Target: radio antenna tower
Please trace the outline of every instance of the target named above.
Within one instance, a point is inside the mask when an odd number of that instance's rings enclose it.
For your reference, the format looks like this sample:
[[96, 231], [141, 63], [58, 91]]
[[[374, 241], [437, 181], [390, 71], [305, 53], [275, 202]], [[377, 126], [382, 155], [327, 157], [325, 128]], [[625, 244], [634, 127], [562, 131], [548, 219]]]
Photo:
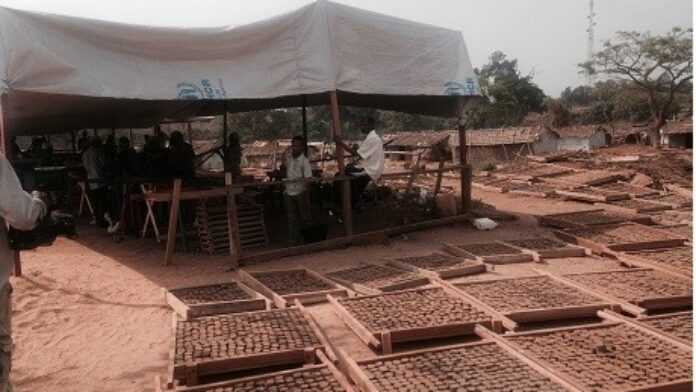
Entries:
[[[595, 19], [596, 14], [594, 11], [594, 0], [590, 0], [589, 3], [588, 27], [586, 31], [588, 32], [587, 52], [587, 61], [589, 65], [593, 62], [595, 38], [595, 28], [596, 24]], [[586, 73], [586, 82], [588, 86], [592, 86], [594, 82], [594, 75], [588, 70]]]

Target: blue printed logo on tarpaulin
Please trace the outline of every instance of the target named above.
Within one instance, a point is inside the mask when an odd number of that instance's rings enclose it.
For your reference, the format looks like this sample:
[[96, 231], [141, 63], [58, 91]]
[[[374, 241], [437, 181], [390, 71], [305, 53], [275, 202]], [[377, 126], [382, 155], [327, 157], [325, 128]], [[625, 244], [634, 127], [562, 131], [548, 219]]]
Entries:
[[209, 79], [202, 79], [200, 83], [188, 82], [181, 82], [177, 84], [177, 99], [184, 100], [215, 99], [223, 99], [227, 98], [226, 93], [222, 79], [218, 79], [217, 85], [213, 85]]
[[476, 95], [477, 90], [477, 86], [476, 81], [472, 78], [468, 78], [462, 83], [455, 81], [449, 81], [444, 84], [445, 89], [444, 92], [445, 95], [456, 96], [467, 96]]

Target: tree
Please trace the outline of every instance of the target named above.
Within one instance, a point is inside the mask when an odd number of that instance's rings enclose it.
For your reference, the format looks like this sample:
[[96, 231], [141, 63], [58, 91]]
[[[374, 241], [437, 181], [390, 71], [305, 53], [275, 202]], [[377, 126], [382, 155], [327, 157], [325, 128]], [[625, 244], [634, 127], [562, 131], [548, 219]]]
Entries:
[[568, 87], [561, 93], [561, 99], [563, 103], [569, 106], [584, 106], [592, 104], [592, 87], [588, 86], [579, 86], [572, 89]]
[[666, 34], [654, 36], [649, 33], [629, 32], [618, 32], [613, 40], [606, 41], [602, 50], [594, 55], [593, 61], [581, 64], [579, 66], [592, 74], [603, 74], [613, 79], [628, 80], [646, 96], [652, 121], [649, 134], [652, 144], [657, 147], [659, 140], [659, 131], [664, 125], [674, 107], [675, 98], [691, 89], [692, 74], [692, 48], [693, 30], [676, 27]]
[[482, 118], [485, 123], [480, 126], [489, 127], [495, 127], [519, 124], [529, 112], [539, 112], [543, 110], [545, 94], [533, 81], [533, 75], [521, 76], [516, 59], [508, 59], [504, 52], [497, 51], [492, 53], [487, 64], [475, 71], [479, 77], [482, 92], [492, 103], [483, 108]]

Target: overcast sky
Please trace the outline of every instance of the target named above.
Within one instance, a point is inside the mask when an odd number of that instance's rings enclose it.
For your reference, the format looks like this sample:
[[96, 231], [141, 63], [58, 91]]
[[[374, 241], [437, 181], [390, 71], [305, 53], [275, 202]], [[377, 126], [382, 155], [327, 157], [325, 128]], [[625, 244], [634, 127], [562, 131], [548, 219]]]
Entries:
[[[486, 62], [491, 52], [501, 50], [510, 57], [518, 59], [522, 73], [534, 72], [535, 80], [548, 95], [558, 96], [564, 87], [583, 83], [576, 64], [585, 60], [587, 49], [587, 17], [590, 0], [338, 0], [342, 3], [382, 13], [463, 31], [475, 68]], [[238, 25], [260, 20], [308, 4], [309, 0], [147, 0], [143, 1], [111, 0], [0, 0], [0, 5], [18, 8], [131, 23], [168, 26], [205, 26]], [[675, 26], [692, 26], [692, 0], [595, 0], [597, 17], [596, 40], [597, 48], [617, 30], [631, 30], [664, 32]]]

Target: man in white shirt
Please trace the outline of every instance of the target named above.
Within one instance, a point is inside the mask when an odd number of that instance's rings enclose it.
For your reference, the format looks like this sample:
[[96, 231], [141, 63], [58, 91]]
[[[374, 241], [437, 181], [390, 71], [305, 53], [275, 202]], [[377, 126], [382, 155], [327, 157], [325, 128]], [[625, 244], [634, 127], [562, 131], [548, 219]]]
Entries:
[[364, 173], [356, 173], [353, 175], [368, 175], [373, 181], [377, 182], [383, 174], [385, 162], [383, 144], [382, 140], [375, 130], [375, 119], [370, 117], [367, 120], [362, 132], [367, 135], [365, 139], [356, 152], [360, 159], [360, 166], [363, 170]]
[[359, 165], [355, 168], [358, 169], [347, 174], [359, 177], [351, 182], [351, 195], [353, 202], [359, 198], [371, 180], [377, 182], [383, 174], [385, 162], [383, 144], [382, 140], [375, 130], [375, 118], [369, 117], [366, 121], [362, 129], [362, 133], [367, 135], [358, 149], [351, 148], [342, 141], [337, 142], [342, 146], [345, 151], [350, 151], [359, 157]]
[[46, 206], [38, 197], [34, 197], [23, 190], [15, 172], [6, 158], [0, 154], [0, 392], [12, 391], [9, 376], [12, 350], [11, 327], [11, 305], [10, 295], [12, 291], [9, 279], [14, 263], [14, 252], [9, 246], [7, 235], [7, 225], [22, 230], [31, 230], [46, 213]]
[[306, 191], [307, 185], [304, 180], [312, 178], [312, 170], [308, 159], [304, 153], [305, 147], [303, 137], [297, 136], [292, 139], [291, 151], [285, 159], [286, 175], [286, 180], [284, 194], [284, 199], [288, 221], [289, 236], [290, 240], [293, 244], [300, 244], [302, 241], [301, 229], [309, 223], [311, 219], [311, 208], [309, 200], [309, 196]]

